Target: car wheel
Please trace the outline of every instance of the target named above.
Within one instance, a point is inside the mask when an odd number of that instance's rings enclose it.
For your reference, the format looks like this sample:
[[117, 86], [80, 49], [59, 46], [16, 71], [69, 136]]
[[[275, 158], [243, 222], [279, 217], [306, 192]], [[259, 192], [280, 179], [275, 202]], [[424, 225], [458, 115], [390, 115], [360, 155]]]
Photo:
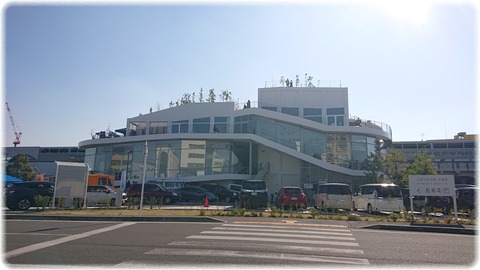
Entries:
[[17, 203], [17, 208], [20, 210], [28, 210], [32, 204], [28, 198], [22, 198], [24, 199], [20, 199]]
[[110, 202], [111, 207], [112, 206], [115, 206], [116, 202], [116, 199], [114, 198], [112, 198]]
[[370, 205], [369, 203], [367, 207], [367, 211], [369, 214], [373, 214], [373, 211], [371, 203]]
[[167, 196], [168, 197], [164, 197], [163, 202], [165, 204], [171, 204], [172, 202], [172, 198]]
[[225, 202], [228, 203], [229, 203], [233, 200], [232, 199], [230, 196], [226, 196], [225, 198]]

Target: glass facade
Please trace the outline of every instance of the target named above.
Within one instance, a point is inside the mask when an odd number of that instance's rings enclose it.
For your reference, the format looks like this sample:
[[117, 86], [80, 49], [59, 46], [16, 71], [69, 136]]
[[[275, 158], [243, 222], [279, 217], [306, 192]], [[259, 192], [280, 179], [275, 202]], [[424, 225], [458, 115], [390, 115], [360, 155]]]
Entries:
[[353, 169], [361, 170], [361, 165], [371, 152], [375, 151], [376, 142], [375, 138], [363, 135], [355, 135], [343, 133], [339, 134], [323, 133], [296, 125], [276, 120], [258, 116], [244, 116], [235, 118], [235, 133], [253, 133], [270, 140], [300, 152], [314, 157], [335, 165]]
[[[244, 115], [235, 117], [232, 126], [228, 117], [211, 117], [193, 119], [191, 133], [230, 133], [229, 127], [233, 126], [233, 133], [242, 133], [255, 134], [294, 150], [334, 165], [357, 170], [363, 170], [363, 163], [370, 153], [378, 150], [376, 138], [370, 136], [345, 133], [328, 133], [315, 130], [295, 124], [255, 115]], [[258, 171], [258, 144], [249, 141], [227, 140], [156, 140], [148, 142], [149, 151], [147, 162], [146, 177], [153, 178], [173, 178], [177, 176], [197, 176], [221, 174], [250, 174], [255, 175]], [[112, 174], [119, 174], [123, 169], [127, 171], [130, 179], [142, 179], [144, 142], [136, 142], [124, 144], [100, 146], [86, 149], [85, 160], [92, 170]], [[171, 122], [171, 133], [189, 133], [189, 120]], [[149, 127], [153, 134], [162, 134], [167, 127], [165, 122], [150, 122], [155, 124], [155, 128]], [[322, 179], [320, 167], [309, 168], [310, 176], [318, 179]], [[303, 112], [313, 116], [321, 116], [321, 110], [312, 108]], [[344, 108], [327, 110], [331, 114], [341, 113]], [[145, 130], [144, 125], [137, 121], [136, 131]]]
[[[250, 145], [250, 141], [206, 140], [166, 140], [162, 141], [148, 141], [148, 150], [146, 174], [146, 178], [175, 178], [177, 175], [182, 176], [196, 176], [220, 174], [250, 174], [250, 166], [252, 169], [251, 173], [254, 175], [258, 172], [258, 145], [254, 144]], [[111, 146], [101, 146], [94, 148], [87, 148], [85, 158], [85, 162], [95, 171], [106, 173], [118, 176], [122, 170], [126, 170], [129, 179], [142, 179], [144, 154], [144, 142], [137, 142], [133, 143]]]

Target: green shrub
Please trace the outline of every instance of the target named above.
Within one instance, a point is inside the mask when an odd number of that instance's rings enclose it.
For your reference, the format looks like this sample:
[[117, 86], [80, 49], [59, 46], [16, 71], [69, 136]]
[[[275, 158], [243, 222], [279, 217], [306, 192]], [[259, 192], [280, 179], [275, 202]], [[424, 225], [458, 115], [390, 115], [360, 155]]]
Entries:
[[148, 200], [148, 202], [151, 210], [152, 208], [153, 210], [154, 205], [156, 204], [157, 200], [156, 198], [152, 196], [153, 197], [149, 197]]
[[357, 215], [352, 213], [348, 213], [347, 218], [348, 221], [359, 221], [360, 219], [361, 218]]
[[316, 214], [317, 216], [317, 211], [313, 206], [311, 209], [310, 207], [309, 213], [310, 211], [310, 215], [312, 219], [315, 219]]
[[35, 197], [34, 195], [35, 206], [36, 204], [37, 208], [41, 207], [41, 210], [45, 210], [45, 208], [49, 206], [51, 202], [52, 198], [48, 196], [36, 195]]
[[448, 215], [445, 220], [445, 223], [450, 224], [451, 224], [451, 223], [453, 220], [454, 219], [453, 216], [449, 215]]
[[400, 218], [399, 214], [395, 213], [391, 213], [389, 216], [389, 219], [393, 221], [394, 222], [395, 222]]
[[276, 217], [276, 213], [277, 209], [276, 207], [272, 207], [270, 213], [270, 217]]

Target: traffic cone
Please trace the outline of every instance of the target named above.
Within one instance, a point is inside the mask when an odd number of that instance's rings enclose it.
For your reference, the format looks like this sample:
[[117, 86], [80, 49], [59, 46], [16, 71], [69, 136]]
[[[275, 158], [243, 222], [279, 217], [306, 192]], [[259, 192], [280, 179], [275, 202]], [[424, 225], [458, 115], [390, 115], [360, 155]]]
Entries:
[[209, 206], [208, 203], [209, 205], [208, 197], [207, 195], [205, 198], [204, 207], [209, 207]]

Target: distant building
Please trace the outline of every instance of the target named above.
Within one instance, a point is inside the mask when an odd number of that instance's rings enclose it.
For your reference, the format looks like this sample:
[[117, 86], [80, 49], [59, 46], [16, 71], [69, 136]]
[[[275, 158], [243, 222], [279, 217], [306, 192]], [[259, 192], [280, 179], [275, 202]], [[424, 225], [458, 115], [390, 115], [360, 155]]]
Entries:
[[12, 157], [19, 154], [24, 154], [28, 157], [30, 165], [34, 167], [39, 174], [43, 174], [45, 180], [53, 180], [56, 174], [56, 165], [55, 161], [74, 162], [79, 162], [83, 163], [85, 155], [84, 151], [75, 146], [67, 147], [5, 147], [3, 150], [3, 161], [6, 162]]
[[476, 162], [476, 145], [477, 135], [468, 135], [464, 132], [460, 132], [452, 139], [433, 140], [419, 141], [413, 141], [393, 142], [392, 147], [402, 151], [409, 162], [414, 162], [416, 153], [426, 151], [427, 155], [432, 155], [434, 158], [434, 162], [437, 168], [437, 173], [444, 174], [454, 175], [456, 184], [476, 184], [475, 176], [477, 171]]

